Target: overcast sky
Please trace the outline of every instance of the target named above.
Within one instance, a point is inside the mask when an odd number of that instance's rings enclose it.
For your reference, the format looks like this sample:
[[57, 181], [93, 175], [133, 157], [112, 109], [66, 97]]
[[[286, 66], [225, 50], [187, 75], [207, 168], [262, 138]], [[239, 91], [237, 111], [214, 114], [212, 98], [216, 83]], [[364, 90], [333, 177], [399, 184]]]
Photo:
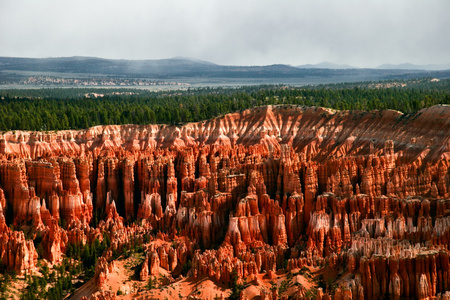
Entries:
[[294, 0], [290, 1], [280, 0], [225, 0], [221, 1], [207, 0], [153, 0], [145, 1], [129, 0], [125, 1], [111, 0], [0, 0], [0, 56], [39, 57], [84, 56], [131, 59], [159, 59], [179, 56], [190, 57], [227, 65], [263, 65], [279, 63], [297, 65], [327, 61], [361, 67], [374, 67], [384, 63], [412, 63], [417, 64], [450, 63], [450, 0]]

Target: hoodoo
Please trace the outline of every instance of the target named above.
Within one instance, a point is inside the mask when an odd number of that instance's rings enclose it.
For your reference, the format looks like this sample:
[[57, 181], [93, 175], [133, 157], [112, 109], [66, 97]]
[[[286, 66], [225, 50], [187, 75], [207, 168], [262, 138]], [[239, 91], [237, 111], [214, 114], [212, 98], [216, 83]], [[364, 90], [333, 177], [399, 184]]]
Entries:
[[[162, 274], [171, 283], [181, 274], [196, 279], [207, 278], [217, 283], [246, 282], [257, 287], [262, 299], [271, 299], [277, 292], [266, 289], [261, 281], [271, 282], [281, 271], [296, 274], [288, 290], [278, 292], [300, 297], [307, 295], [306, 280], [299, 272], [306, 269], [318, 281], [309, 283], [316, 288], [316, 299], [375, 299], [386, 298], [449, 299], [450, 275], [450, 106], [432, 106], [410, 115], [390, 110], [365, 112], [359, 111], [336, 111], [319, 107], [267, 106], [230, 114], [210, 120], [181, 126], [147, 125], [96, 126], [88, 129], [45, 133], [20, 131], [1, 133], [0, 142], [0, 258], [5, 267], [20, 274], [30, 274], [36, 269], [39, 245], [43, 258], [52, 263], [59, 263], [72, 245], [91, 244], [96, 240], [110, 239], [110, 243], [95, 267], [95, 283], [101, 297], [113, 297], [105, 289], [105, 283], [116, 271], [115, 257], [136, 243], [144, 247], [145, 258], [136, 274], [142, 281]], [[17, 228], [26, 228], [27, 236]]]

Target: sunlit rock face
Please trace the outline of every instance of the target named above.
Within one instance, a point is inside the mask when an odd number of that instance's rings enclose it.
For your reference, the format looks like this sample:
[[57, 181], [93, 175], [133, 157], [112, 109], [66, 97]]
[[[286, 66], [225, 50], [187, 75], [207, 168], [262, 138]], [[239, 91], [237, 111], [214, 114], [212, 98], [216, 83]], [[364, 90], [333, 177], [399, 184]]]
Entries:
[[[268, 106], [226, 115], [215, 119], [181, 126], [147, 125], [99, 126], [84, 130], [48, 133], [19, 131], [3, 133], [0, 137], [0, 254], [2, 263], [20, 273], [30, 272], [36, 267], [37, 253], [32, 240], [11, 227], [31, 226], [42, 237], [43, 257], [53, 263], [61, 261], [69, 243], [89, 243], [107, 233], [111, 240], [111, 251], [119, 249], [143, 230], [159, 231], [158, 240], [145, 244], [146, 255], [140, 274], [141, 281], [158, 274], [162, 268], [176, 277], [189, 259], [191, 266], [187, 275], [196, 278], [206, 276], [217, 281], [229, 282], [235, 272], [240, 279], [265, 272], [269, 278], [279, 269], [291, 270], [307, 266], [324, 267], [325, 271], [348, 275], [337, 279], [333, 298], [351, 299], [408, 298], [429, 299], [450, 289], [449, 257], [450, 225], [450, 106], [435, 106], [407, 116], [392, 110], [367, 112], [350, 111], [338, 112], [323, 108], [277, 107]], [[96, 266], [96, 282], [100, 289], [115, 267], [106, 254]], [[94, 216], [101, 211], [104, 217], [99, 224]], [[320, 291], [321, 297], [329, 299], [327, 292]]]

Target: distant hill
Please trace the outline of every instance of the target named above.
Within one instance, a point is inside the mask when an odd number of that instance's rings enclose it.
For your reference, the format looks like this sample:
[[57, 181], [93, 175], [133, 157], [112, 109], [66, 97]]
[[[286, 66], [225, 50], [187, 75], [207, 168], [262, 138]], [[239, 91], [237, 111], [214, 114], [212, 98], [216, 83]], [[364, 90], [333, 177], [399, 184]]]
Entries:
[[323, 63], [315, 65], [305, 65], [297, 67], [280, 64], [261, 66], [226, 66], [189, 58], [180, 57], [156, 60], [129, 60], [107, 59], [92, 57], [77, 57], [41, 58], [30, 58], [0, 57], [0, 71], [28, 71], [36, 73], [47, 72], [89, 74], [126, 77], [167, 78], [273, 78], [331, 78], [346, 81], [349, 77], [353, 81], [374, 80], [425, 77], [449, 77], [450, 71], [442, 75], [409, 68], [398, 69], [387, 67], [379, 69], [358, 69], [345, 65], [338, 65], [330, 63]]
[[343, 64], [336, 64], [328, 62], [321, 62], [323, 63], [314, 64], [310, 64], [300, 65], [296, 67], [299, 68], [303, 68], [301, 69], [309, 68], [313, 68], [332, 69], [355, 69], [355, 67], [349, 65]]
[[437, 70], [450, 70], [450, 64], [435, 64], [421, 65], [417, 65], [409, 63], [404, 63], [402, 64], [384, 64], [377, 67], [377, 69], [392, 69], [413, 70], [426, 70], [430, 71]]
[[187, 58], [177, 58], [154, 60], [119, 60], [88, 57], [73, 57], [51, 58], [24, 58], [0, 57], [0, 70], [34, 71], [49, 72], [76, 73], [101, 74], [110, 75], [148, 76], [161, 78], [168, 77], [239, 77], [294, 76], [301, 76], [302, 72], [297, 68], [285, 65], [255, 66], [223, 66], [208, 62]]
[[180, 75], [186, 73], [195, 73], [204, 72], [209, 69], [214, 68], [215, 65], [211, 63], [198, 61], [184, 58], [178, 58], [155, 60], [118, 60], [89, 57], [72, 57], [50, 58], [43, 58], [39, 59], [33, 58], [16, 58], [0, 57], [0, 70], [12, 70], [35, 71], [81, 73], [116, 75], [137, 75], [141, 74], [162, 75]]

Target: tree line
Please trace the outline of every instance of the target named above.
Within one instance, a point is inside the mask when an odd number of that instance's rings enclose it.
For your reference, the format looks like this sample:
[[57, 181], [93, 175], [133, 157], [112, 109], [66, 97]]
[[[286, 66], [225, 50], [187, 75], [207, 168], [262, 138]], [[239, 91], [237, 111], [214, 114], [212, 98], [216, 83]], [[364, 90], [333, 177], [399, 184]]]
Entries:
[[0, 130], [39, 130], [44, 131], [88, 128], [96, 125], [127, 124], [177, 124], [205, 120], [232, 112], [264, 105], [275, 105], [282, 104], [325, 107], [341, 110], [359, 110], [392, 109], [407, 113], [412, 113], [429, 106], [440, 104], [450, 104], [450, 80], [442, 80], [435, 84], [428, 80], [406, 85], [406, 88], [402, 86], [374, 88], [370, 84], [358, 83], [302, 87], [291, 87], [278, 85], [268, 86], [250, 86], [238, 88], [205, 88], [174, 91], [155, 92], [144, 90], [132, 90], [128, 89], [123, 92], [107, 89], [87, 90], [91, 93], [104, 93], [103, 97], [95, 98], [86, 96], [85, 90], [75, 89], [9, 90], [0, 91]]

